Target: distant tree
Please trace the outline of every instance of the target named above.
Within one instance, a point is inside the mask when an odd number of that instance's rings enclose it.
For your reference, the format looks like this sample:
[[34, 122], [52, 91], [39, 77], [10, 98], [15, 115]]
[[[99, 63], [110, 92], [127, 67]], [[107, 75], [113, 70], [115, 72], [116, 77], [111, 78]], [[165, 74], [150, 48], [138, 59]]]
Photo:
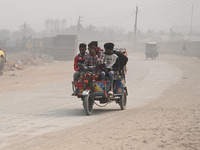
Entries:
[[154, 36], [155, 33], [154, 30], [148, 30], [147, 33], [148, 37], [150, 37]]
[[86, 31], [88, 34], [89, 39], [90, 38], [94, 38], [95, 28], [96, 27], [91, 24], [88, 24], [90, 25], [86, 27]]
[[0, 29], [0, 39], [4, 40], [5, 39], [10, 37], [10, 31], [6, 29], [2, 29], [1, 31]]
[[169, 39], [171, 41], [179, 41], [183, 40], [183, 34], [181, 33], [177, 33], [175, 32], [171, 29], [170, 28]]
[[170, 28], [169, 39], [170, 41], [174, 41], [175, 39], [176, 33], [171, 29]]
[[15, 40], [22, 37], [19, 31], [13, 31], [11, 37], [12, 35], [12, 39]]
[[133, 32], [129, 31], [127, 35], [128, 41], [131, 43], [133, 39], [132, 35], [133, 37]]
[[137, 36], [137, 41], [139, 41], [145, 39], [146, 37], [145, 33], [141, 32], [143, 31], [138, 29], [137, 31], [136, 38]]
[[90, 32], [94, 32], [95, 30], [95, 26], [91, 25], [93, 24], [88, 24], [90, 25], [87, 27], [87, 30]]
[[19, 31], [22, 37], [25, 37], [32, 36], [34, 33], [33, 29], [30, 27], [30, 25], [25, 22], [20, 26], [20, 27]]
[[165, 33], [162, 29], [159, 33], [161, 35], [165, 35]]
[[67, 30], [67, 34], [69, 34], [76, 35], [77, 33], [77, 26], [70, 26]]

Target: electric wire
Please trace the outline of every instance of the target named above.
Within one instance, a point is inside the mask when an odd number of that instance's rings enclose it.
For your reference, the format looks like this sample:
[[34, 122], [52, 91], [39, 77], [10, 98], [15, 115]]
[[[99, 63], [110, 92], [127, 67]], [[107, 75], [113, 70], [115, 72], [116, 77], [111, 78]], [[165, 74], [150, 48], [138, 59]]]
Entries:
[[[200, 6], [200, 1], [198, 0], [190, 0], [192, 1], [186, 0], [171, 0], [171, 1], [160, 4], [155, 6], [145, 7], [141, 7], [139, 8], [143, 8], [138, 15], [139, 15], [141, 20], [144, 19], [150, 20], [149, 18], [160, 21], [167, 22], [173, 22], [179, 24], [185, 20], [188, 20], [191, 15], [191, 7], [187, 7], [194, 5], [193, 12], [197, 11]], [[135, 13], [133, 13], [132, 8], [130, 8], [123, 11], [112, 15], [100, 17], [91, 18], [87, 17], [84, 17], [84, 21], [85, 20], [91, 24], [95, 23], [104, 24], [109, 22], [109, 23], [113, 25], [118, 24], [125, 25], [129, 22], [128, 21], [130, 22], [130, 18], [134, 16]], [[169, 14], [173, 14], [171, 15], [169, 17]], [[156, 14], [160, 14], [160, 16], [158, 15]], [[133, 21], [135, 20], [133, 19], [132, 19]]]

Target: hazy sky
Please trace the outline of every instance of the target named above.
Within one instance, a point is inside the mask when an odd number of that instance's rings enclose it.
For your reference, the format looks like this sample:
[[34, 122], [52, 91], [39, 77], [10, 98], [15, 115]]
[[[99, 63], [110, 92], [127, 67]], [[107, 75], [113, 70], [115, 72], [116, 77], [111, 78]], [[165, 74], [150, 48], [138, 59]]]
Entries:
[[35, 31], [40, 31], [44, 30], [44, 23], [46, 19], [67, 19], [67, 26], [76, 25], [80, 14], [81, 18], [81, 22], [83, 26], [87, 26], [91, 24], [95, 26], [107, 26], [111, 27], [115, 25], [123, 28], [127, 31], [134, 31], [135, 15], [136, 6], [138, 5], [139, 10], [138, 17], [138, 29], [144, 30], [149, 29], [160, 29], [169, 30], [172, 24], [175, 24], [183, 26], [190, 26], [191, 20], [192, 4], [193, 6], [193, 27], [200, 27], [200, 0], [0, 0], [1, 9], [0, 10], [0, 18], [1, 22], [0, 25], [0, 29], [18, 30], [20, 25], [25, 22], [31, 26]]

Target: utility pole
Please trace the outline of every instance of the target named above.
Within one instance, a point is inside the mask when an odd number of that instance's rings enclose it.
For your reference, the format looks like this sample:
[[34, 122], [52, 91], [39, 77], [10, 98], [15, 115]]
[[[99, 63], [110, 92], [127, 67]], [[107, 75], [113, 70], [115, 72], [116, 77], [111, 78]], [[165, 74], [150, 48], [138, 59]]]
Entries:
[[135, 19], [134, 32], [134, 47], [133, 45], [135, 51], [136, 47], [136, 36], [137, 26], [137, 22], [138, 8], [138, 4], [136, 7], [136, 14]]
[[189, 39], [191, 39], [192, 32], [192, 28], [193, 18], [193, 4], [192, 6], [191, 18], [191, 22], [190, 31]]
[[83, 17], [79, 16], [77, 27], [77, 37], [79, 37], [80, 24], [81, 20], [81, 18]]

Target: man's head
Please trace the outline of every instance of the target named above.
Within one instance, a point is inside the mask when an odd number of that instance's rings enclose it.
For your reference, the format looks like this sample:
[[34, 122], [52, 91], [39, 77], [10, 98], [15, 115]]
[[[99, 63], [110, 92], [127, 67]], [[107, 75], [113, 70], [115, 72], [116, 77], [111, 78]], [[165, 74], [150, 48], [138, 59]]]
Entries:
[[107, 44], [109, 43], [105, 43], [104, 46], [105, 51], [107, 48]]
[[105, 43], [104, 46], [106, 53], [107, 54], [109, 55], [113, 53], [114, 45], [113, 43]]
[[80, 43], [79, 48], [79, 52], [80, 50], [81, 55], [85, 55], [86, 48], [86, 44], [84, 43]]
[[98, 42], [97, 41], [93, 41], [88, 44], [88, 49], [90, 53], [93, 51], [97, 52], [96, 51], [96, 49], [98, 45]]
[[93, 41], [90, 43], [96, 47], [98, 47], [98, 41]]

